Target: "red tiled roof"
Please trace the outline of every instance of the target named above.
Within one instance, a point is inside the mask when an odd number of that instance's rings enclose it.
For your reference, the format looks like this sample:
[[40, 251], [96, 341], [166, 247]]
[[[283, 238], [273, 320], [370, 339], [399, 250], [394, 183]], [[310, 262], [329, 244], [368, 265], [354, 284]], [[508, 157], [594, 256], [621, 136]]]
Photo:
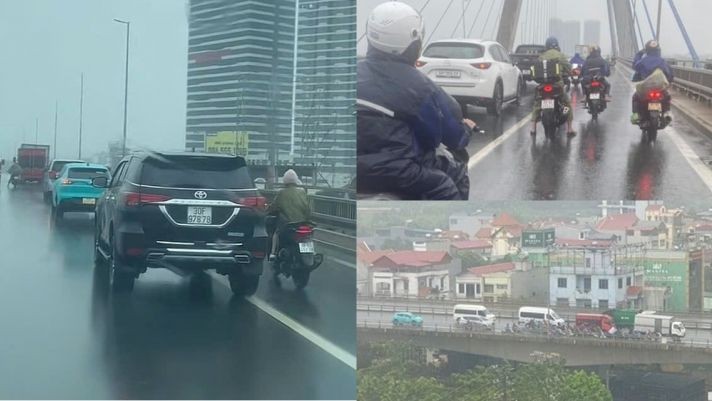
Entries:
[[694, 227], [696, 231], [712, 231], [712, 224], [702, 224]]
[[491, 224], [494, 227], [517, 226], [521, 225], [519, 221], [518, 221], [512, 216], [505, 212], [503, 212], [498, 215], [494, 219]]
[[599, 222], [596, 228], [599, 230], [617, 231], [631, 229], [638, 221], [637, 216], [633, 213], [626, 213], [620, 214], [610, 215], [603, 219]]
[[492, 232], [491, 228], [489, 227], [484, 227], [479, 229], [477, 233], [475, 234], [475, 238], [482, 239], [484, 239], [491, 238]]
[[446, 251], [398, 251], [383, 255], [372, 262], [373, 266], [378, 267], [424, 267], [448, 263], [452, 259]]
[[452, 243], [451, 246], [457, 249], [476, 249], [491, 248], [492, 244], [488, 241], [482, 240], [469, 240], [465, 241], [457, 241]]
[[513, 236], [512, 237], [516, 238], [521, 237], [521, 235], [523, 231], [523, 227], [519, 226], [505, 226], [507, 227], [502, 227], [496, 232], [503, 232], [508, 233]]
[[357, 256], [360, 261], [367, 265], [371, 265], [378, 259], [385, 255], [391, 254], [395, 251], [392, 250], [381, 250], [377, 251], [363, 252], [359, 251]]
[[557, 238], [555, 241], [556, 244], [562, 247], [580, 247], [603, 248], [608, 248], [613, 244], [614, 240], [605, 240], [575, 239]]
[[505, 262], [496, 264], [479, 266], [475, 267], [468, 268], [467, 271], [472, 274], [479, 276], [486, 274], [493, 273], [502, 272], [514, 270], [515, 266], [513, 262]]

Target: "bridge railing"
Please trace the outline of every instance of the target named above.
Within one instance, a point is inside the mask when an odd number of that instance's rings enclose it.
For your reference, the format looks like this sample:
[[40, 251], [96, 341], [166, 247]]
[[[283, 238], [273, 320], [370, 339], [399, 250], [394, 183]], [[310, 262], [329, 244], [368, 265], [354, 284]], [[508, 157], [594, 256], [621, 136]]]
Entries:
[[537, 340], [567, 342], [590, 345], [607, 346], [614, 344], [618, 346], [625, 346], [655, 348], [674, 351], [678, 347], [703, 349], [707, 352], [712, 352], [712, 338], [692, 338], [674, 339], [666, 337], [651, 337], [643, 336], [638, 338], [600, 337], [578, 335], [556, 334], [549, 331], [543, 332], [524, 331], [520, 332], [509, 332], [480, 329], [470, 329], [457, 325], [433, 324], [418, 326], [403, 326], [397, 327], [387, 321], [375, 321], [357, 320], [357, 329], [375, 329], [386, 333], [390, 332], [422, 334], [430, 332], [443, 333], [458, 336], [484, 339], [506, 337], [519, 340]]
[[[465, 298], [457, 299], [428, 299], [414, 296], [410, 297], [393, 297], [392, 296], [357, 296], [357, 305], [375, 304], [412, 306], [416, 308], [420, 308], [424, 311], [432, 307], [451, 311], [455, 304], [473, 304], [483, 305], [492, 310], [501, 310], [506, 309], [517, 310], [521, 307], [526, 306], [547, 306], [530, 302], [524, 302], [518, 299], [501, 299], [496, 302], [487, 302], [480, 299], [469, 299]], [[710, 322], [712, 325], [712, 312], [684, 312], [660, 311], [661, 314], [672, 314], [685, 322], [689, 320], [693, 321]], [[614, 307], [594, 309], [595, 308], [584, 308], [552, 304], [548, 306], [561, 314], [575, 315], [577, 313], [600, 313], [606, 310], [614, 309]]]
[[[357, 311], [366, 312], [387, 313], [404, 312], [408, 312], [425, 315], [433, 315], [452, 316], [452, 307], [440, 306], [410, 305], [378, 305], [357, 303]], [[698, 320], [686, 319], [678, 316], [688, 330], [712, 331], [712, 320]], [[490, 311], [495, 312], [498, 319], [519, 320], [518, 311], [511, 310], [509, 311], [498, 310], [490, 307]], [[577, 312], [568, 311], [563, 313], [557, 311], [561, 318], [568, 322], [575, 322]]]
[[[330, 190], [343, 194], [343, 197], [338, 197], [315, 194], [324, 191], [330, 191], [323, 188], [311, 187], [304, 187], [309, 201], [315, 222], [343, 227], [355, 230], [356, 226], [356, 205], [355, 196], [351, 197], [350, 191], [338, 190]], [[259, 191], [267, 198], [268, 202], [272, 202], [279, 191], [278, 187], [275, 189], [263, 189]]]
[[[688, 67], [684, 66], [670, 65], [674, 75], [673, 87], [681, 91], [691, 97], [699, 101], [702, 101], [712, 106], [712, 70]], [[632, 67], [632, 59], [628, 58], [619, 59], [628, 67]]]

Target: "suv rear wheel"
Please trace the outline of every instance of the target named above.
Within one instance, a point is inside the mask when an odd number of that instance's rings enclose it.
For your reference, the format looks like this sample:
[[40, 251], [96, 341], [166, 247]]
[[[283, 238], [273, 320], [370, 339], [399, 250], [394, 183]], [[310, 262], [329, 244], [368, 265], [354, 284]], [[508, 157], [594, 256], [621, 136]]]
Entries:
[[258, 288], [260, 276], [258, 275], [246, 275], [241, 272], [235, 271], [228, 275], [230, 287], [234, 295], [241, 296], [249, 296], [254, 294]]
[[111, 286], [113, 291], [118, 292], [130, 292], [133, 290], [135, 278], [132, 273], [128, 273], [122, 270], [123, 264], [117, 251], [117, 247], [112, 236], [111, 241], [111, 249], [112, 251], [110, 264]]
[[503, 102], [503, 91], [502, 84], [499, 80], [495, 86], [493, 97], [490, 102], [487, 106], [487, 110], [490, 115], [496, 116], [500, 116], [502, 112]]
[[51, 212], [51, 216], [54, 223], [57, 224], [61, 223], [61, 222], [63, 218], [64, 211], [62, 208], [61, 204], [56, 205], [58, 206], [52, 206]]

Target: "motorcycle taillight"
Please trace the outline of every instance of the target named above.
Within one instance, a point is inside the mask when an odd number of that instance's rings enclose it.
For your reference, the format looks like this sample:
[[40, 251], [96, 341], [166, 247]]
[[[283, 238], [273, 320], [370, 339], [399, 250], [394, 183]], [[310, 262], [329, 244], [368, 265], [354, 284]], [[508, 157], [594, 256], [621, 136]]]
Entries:
[[295, 232], [295, 236], [296, 240], [305, 239], [306, 239], [312, 236], [313, 232], [313, 228], [310, 226], [304, 225], [296, 228]]
[[592, 83], [591, 81], [591, 87], [595, 88], [599, 88], [601, 85], [601, 83], [597, 81], [593, 81]]
[[543, 92], [547, 93], [549, 94], [553, 92], [553, 85], [549, 84], [543, 86]]
[[648, 99], [651, 101], [661, 101], [663, 98], [663, 92], [661, 91], [653, 90], [648, 93]]

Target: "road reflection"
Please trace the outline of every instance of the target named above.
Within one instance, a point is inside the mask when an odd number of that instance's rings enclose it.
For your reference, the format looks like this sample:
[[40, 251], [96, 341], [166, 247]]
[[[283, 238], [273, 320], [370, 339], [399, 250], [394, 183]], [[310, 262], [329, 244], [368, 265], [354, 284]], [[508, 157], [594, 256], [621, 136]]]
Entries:
[[627, 167], [627, 175], [626, 190], [628, 199], [647, 200], [651, 200], [656, 199], [657, 190], [661, 183], [661, 178], [666, 165], [666, 153], [658, 142], [650, 144], [642, 138], [641, 141], [632, 146], [629, 153]]

